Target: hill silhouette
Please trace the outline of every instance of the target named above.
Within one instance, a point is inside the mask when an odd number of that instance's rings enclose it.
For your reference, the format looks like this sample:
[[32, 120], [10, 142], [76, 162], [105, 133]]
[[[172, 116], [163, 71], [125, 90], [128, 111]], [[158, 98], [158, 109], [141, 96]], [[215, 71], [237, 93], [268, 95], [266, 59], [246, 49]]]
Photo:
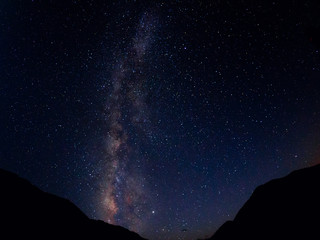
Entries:
[[[283, 178], [276, 179], [258, 187], [240, 210], [233, 221], [226, 221], [209, 240], [243, 239], [320, 239], [319, 225], [320, 209], [320, 165], [295, 171]], [[121, 239], [144, 240], [139, 235], [119, 226], [115, 226], [99, 221], [90, 219], [70, 201], [42, 191], [25, 180], [12, 173], [0, 169], [0, 239], [5, 236], [9, 239], [77, 239]]]
[[104, 222], [90, 219], [70, 201], [42, 191], [27, 181], [12, 173], [0, 169], [0, 238], [3, 239], [100, 239], [117, 240], [121, 239], [140, 240], [144, 240], [139, 235], [124, 228], [119, 226], [114, 226]]
[[320, 239], [320, 230], [319, 226], [320, 212], [320, 165], [315, 166], [295, 171], [285, 177], [273, 180], [256, 188], [249, 200], [244, 205], [237, 214], [233, 221], [228, 221], [220, 227], [210, 239], [211, 240], [244, 239]]

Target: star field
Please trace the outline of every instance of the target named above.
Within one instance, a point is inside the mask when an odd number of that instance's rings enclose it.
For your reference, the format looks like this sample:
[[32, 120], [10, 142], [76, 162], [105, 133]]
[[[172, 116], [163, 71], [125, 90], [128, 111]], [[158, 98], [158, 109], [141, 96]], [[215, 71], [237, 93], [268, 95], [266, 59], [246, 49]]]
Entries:
[[298, 3], [294, 1], [202, 1], [195, 3], [179, 1], [166, 2], [120, 1], [0, 1], [0, 167], [17, 173], [42, 189], [69, 199], [90, 217], [126, 227], [149, 239], [193, 239], [210, 237], [221, 224], [232, 219], [257, 186], [274, 178], [283, 176], [293, 170], [319, 163], [320, 132], [319, 63], [319, 49], [311, 40], [307, 33], [309, 28], [320, 29], [320, 22], [317, 16], [320, 5], [313, 1]]

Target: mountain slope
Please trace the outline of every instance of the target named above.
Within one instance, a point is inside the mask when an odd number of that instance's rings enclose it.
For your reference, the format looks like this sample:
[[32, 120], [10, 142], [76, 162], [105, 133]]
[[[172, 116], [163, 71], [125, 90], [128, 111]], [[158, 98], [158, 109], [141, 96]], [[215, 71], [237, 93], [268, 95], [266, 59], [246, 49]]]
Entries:
[[23, 179], [12, 173], [0, 169], [0, 236], [1, 240], [5, 236], [9, 239], [64, 239], [68, 238], [73, 239], [97, 239], [99, 238], [112, 240], [117, 239], [144, 240], [139, 235], [124, 228], [108, 224], [101, 221], [91, 220], [73, 204], [70, 201], [42, 191]]
[[295, 171], [283, 178], [273, 180], [257, 188], [249, 199], [240, 210], [233, 221], [229, 221], [222, 225], [214, 235], [209, 240], [242, 239], [320, 239], [320, 232], [319, 228], [320, 220], [320, 165]]

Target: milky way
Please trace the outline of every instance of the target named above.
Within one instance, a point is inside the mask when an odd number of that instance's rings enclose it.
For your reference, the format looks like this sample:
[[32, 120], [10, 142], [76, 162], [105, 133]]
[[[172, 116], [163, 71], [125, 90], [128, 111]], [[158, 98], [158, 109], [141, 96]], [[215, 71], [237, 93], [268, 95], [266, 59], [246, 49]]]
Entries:
[[128, 228], [151, 240], [191, 240], [209, 238], [226, 220], [232, 220], [240, 208], [248, 199], [256, 187], [272, 179], [284, 176], [293, 170], [320, 163], [320, 83], [320, 50], [315, 41], [319, 33], [319, 1], [159, 1], [37, 1], [0, 1], [0, 167], [16, 173], [47, 192], [69, 199], [89, 217]]
[[108, 126], [108, 131], [106, 135], [105, 154], [105, 162], [104, 160], [106, 174], [102, 180], [103, 192], [101, 204], [104, 210], [104, 217], [107, 222], [114, 224], [123, 224], [131, 228], [137, 229], [141, 224], [141, 216], [147, 217], [148, 206], [145, 179], [129, 165], [133, 166], [137, 169], [136, 163], [140, 166], [143, 162], [140, 156], [136, 156], [134, 152], [135, 145], [129, 143], [133, 133], [134, 135], [138, 130], [148, 131], [148, 110], [144, 99], [145, 93], [142, 85], [147, 81], [144, 70], [146, 64], [144, 59], [151, 45], [154, 32], [156, 28], [156, 18], [152, 13], [146, 12], [142, 16], [131, 43], [128, 47], [127, 52], [123, 53], [116, 61], [115, 69], [111, 76], [112, 88], [106, 103], [105, 116], [106, 125]]

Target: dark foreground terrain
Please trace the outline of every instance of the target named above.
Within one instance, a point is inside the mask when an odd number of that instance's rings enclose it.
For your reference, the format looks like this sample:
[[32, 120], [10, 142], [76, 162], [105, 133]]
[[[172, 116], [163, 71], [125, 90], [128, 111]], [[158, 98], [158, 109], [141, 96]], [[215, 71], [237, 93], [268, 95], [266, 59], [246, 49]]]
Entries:
[[244, 239], [320, 239], [320, 165], [295, 171], [283, 178], [273, 180], [257, 188], [249, 199], [240, 210], [233, 221], [229, 221], [222, 225], [214, 235], [209, 240]]
[[108, 224], [101, 221], [91, 220], [73, 204], [67, 200], [44, 192], [32, 185], [27, 181], [10, 172], [0, 170], [0, 239], [95, 239], [118, 240], [122, 239], [143, 240], [139, 235], [124, 228]]
[[[296, 171], [283, 178], [273, 180], [257, 188], [249, 199], [240, 210], [233, 221], [229, 221], [222, 225], [218, 231], [209, 240], [244, 239], [320, 239], [320, 165]], [[91, 220], [73, 204], [67, 200], [44, 192], [32, 185], [27, 181], [9, 172], [0, 169], [0, 239], [107, 239], [119, 239], [143, 240], [139, 235], [124, 228], [108, 224], [101, 221]]]

